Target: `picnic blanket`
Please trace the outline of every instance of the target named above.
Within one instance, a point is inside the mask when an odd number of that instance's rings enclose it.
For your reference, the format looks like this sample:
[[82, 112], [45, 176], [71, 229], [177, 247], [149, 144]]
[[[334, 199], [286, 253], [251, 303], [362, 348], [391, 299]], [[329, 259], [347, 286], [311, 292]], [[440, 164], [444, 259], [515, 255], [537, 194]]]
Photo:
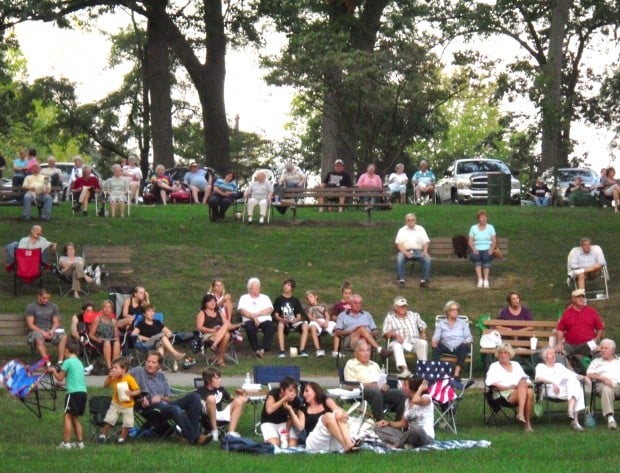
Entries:
[[[487, 448], [491, 446], [491, 442], [486, 440], [445, 440], [435, 441], [433, 444], [413, 449], [400, 449], [392, 447], [377, 439], [370, 438], [365, 440], [361, 447], [361, 451], [371, 451], [380, 454], [414, 452], [450, 450], [472, 448]], [[306, 453], [317, 454], [334, 453], [329, 451], [309, 452], [302, 446], [297, 447], [285, 448], [274, 447], [274, 454], [297, 454]]]

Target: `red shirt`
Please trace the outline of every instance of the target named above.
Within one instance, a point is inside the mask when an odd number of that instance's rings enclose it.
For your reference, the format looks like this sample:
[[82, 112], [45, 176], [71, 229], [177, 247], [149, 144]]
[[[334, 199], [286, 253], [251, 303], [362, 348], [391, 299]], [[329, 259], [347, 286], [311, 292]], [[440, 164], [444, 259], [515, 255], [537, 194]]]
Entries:
[[557, 330], [564, 332], [564, 338], [567, 343], [576, 345], [580, 344], [584, 344], [595, 338], [597, 330], [604, 330], [604, 325], [599, 315], [596, 310], [589, 306], [584, 306], [579, 312], [572, 304], [564, 312], [557, 326]]
[[88, 178], [80, 177], [75, 180], [72, 187], [72, 190], [77, 191], [81, 190], [85, 186], [89, 187], [99, 192], [101, 189], [99, 181], [97, 177], [91, 174]]

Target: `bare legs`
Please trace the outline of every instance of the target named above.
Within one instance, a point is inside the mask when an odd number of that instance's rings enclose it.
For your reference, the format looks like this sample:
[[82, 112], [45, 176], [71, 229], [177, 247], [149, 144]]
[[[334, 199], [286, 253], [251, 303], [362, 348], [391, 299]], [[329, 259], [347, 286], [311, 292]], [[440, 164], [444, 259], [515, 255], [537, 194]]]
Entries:
[[516, 388], [511, 394], [507, 400], [512, 404], [517, 406], [517, 419], [521, 422], [525, 424], [525, 431], [529, 432], [533, 431], [531, 424], [531, 417], [533, 406], [533, 391], [529, 383], [525, 379], [521, 379]]

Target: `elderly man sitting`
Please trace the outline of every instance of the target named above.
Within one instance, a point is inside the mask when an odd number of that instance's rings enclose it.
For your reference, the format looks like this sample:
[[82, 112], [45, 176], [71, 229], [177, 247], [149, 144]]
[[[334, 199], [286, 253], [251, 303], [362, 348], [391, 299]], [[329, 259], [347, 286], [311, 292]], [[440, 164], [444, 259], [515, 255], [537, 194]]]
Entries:
[[8, 272], [12, 271], [15, 258], [15, 251], [17, 248], [24, 249], [41, 249], [42, 255], [42, 261], [44, 264], [48, 261], [49, 255], [49, 250], [54, 252], [57, 246], [56, 243], [48, 241], [47, 239], [42, 236], [43, 232], [43, 228], [39, 225], [33, 225], [28, 236], [26, 236], [17, 241], [12, 242], [6, 245], [7, 258], [6, 271]]
[[418, 360], [427, 360], [427, 356], [428, 342], [425, 340], [427, 324], [422, 320], [420, 314], [409, 310], [407, 306], [407, 300], [403, 297], [398, 296], [394, 299], [393, 310], [388, 313], [383, 325], [383, 336], [390, 341], [389, 346], [393, 351], [397, 368], [400, 372], [398, 377], [406, 379], [412, 375], [407, 366], [404, 351], [410, 352], [415, 351]]
[[601, 271], [606, 264], [606, 261], [602, 249], [597, 245], [592, 245], [591, 239], [587, 237], [583, 237], [580, 242], [580, 246], [573, 248], [569, 254], [567, 265], [568, 275], [567, 284], [570, 285], [571, 279], [575, 280], [579, 289], [585, 289], [585, 280], [594, 278], [599, 276]]
[[23, 181], [22, 187], [25, 191], [23, 202], [22, 220], [27, 221], [31, 220], [31, 208], [33, 204], [42, 207], [41, 220], [46, 221], [50, 221], [53, 202], [53, 198], [50, 194], [51, 190], [50, 177], [40, 173], [40, 167], [38, 163], [34, 163], [31, 168], [31, 172]]
[[377, 421], [384, 419], [384, 406], [387, 406], [396, 413], [396, 418], [399, 419], [402, 417], [406, 397], [402, 391], [398, 389], [390, 388], [382, 377], [382, 373], [378, 364], [370, 360], [370, 347], [365, 340], [358, 340], [355, 346], [354, 351], [355, 358], [348, 360], [344, 369], [344, 378], [346, 382], [358, 382], [362, 384], [364, 389], [364, 398], [370, 405], [374, 419]]
[[349, 299], [350, 309], [338, 314], [334, 332], [335, 336], [345, 338], [345, 340], [341, 346], [346, 348], [346, 339], [348, 338], [349, 346], [353, 348], [356, 347], [359, 340], [363, 340], [374, 349], [376, 349], [382, 358], [387, 358], [392, 354], [391, 350], [379, 346], [376, 340], [377, 327], [371, 314], [362, 309], [363, 298], [358, 294], [353, 294]]
[[601, 357], [593, 359], [587, 370], [587, 377], [596, 382], [596, 391], [601, 396], [602, 410], [603, 416], [607, 417], [608, 428], [612, 430], [617, 430], [617, 423], [614, 417], [614, 399], [620, 395], [620, 360], [616, 355], [616, 345], [613, 340], [606, 338], [601, 341], [600, 346], [600, 351]]

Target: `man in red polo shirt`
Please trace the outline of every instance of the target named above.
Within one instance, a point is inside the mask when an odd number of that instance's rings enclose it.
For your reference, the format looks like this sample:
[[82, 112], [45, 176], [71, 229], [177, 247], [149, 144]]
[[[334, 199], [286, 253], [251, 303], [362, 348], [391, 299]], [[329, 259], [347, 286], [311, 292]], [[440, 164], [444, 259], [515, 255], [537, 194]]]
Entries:
[[598, 343], [602, 336], [605, 327], [597, 311], [590, 306], [586, 305], [585, 289], [575, 289], [571, 294], [571, 304], [566, 308], [559, 321], [557, 327], [557, 340], [556, 351], [560, 352], [563, 351], [566, 356], [581, 355], [591, 356], [593, 351], [598, 350]]

